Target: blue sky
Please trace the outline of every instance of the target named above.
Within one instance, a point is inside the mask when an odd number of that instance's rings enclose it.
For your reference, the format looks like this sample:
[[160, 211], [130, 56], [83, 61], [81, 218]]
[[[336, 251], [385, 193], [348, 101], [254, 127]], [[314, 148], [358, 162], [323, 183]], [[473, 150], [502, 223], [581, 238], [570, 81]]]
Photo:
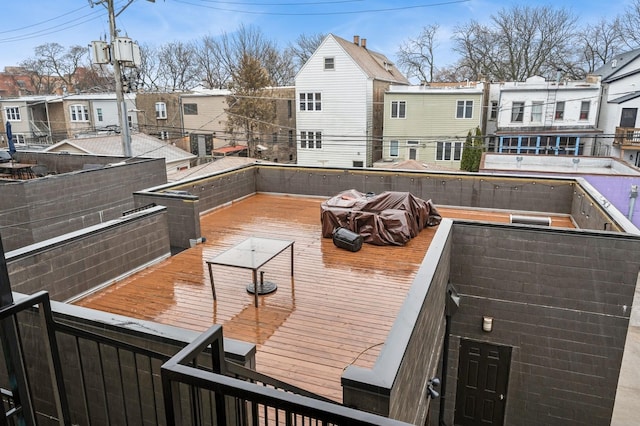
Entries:
[[[284, 47], [302, 34], [332, 33], [351, 41], [353, 34], [367, 39], [368, 48], [385, 54], [392, 60], [401, 42], [418, 35], [424, 26], [435, 23], [440, 26], [436, 63], [442, 65], [450, 64], [455, 58], [450, 49], [449, 36], [455, 27], [473, 20], [488, 24], [491, 15], [504, 8], [523, 3], [522, 1], [456, 0], [183, 0], [158, 0], [154, 3], [143, 0], [136, 0], [118, 16], [117, 23], [122, 32], [140, 43], [159, 45], [166, 42], [195, 40], [207, 35], [217, 36], [223, 33], [233, 33], [241, 24], [257, 26], [268, 37]], [[86, 45], [109, 32], [106, 10], [102, 5], [90, 6], [90, 0], [18, 0], [3, 2], [0, 36], [0, 69], [16, 64], [34, 55], [34, 47], [49, 42], [56, 42], [66, 47], [73, 45]], [[551, 4], [555, 7], [565, 7], [578, 16], [580, 24], [613, 17], [623, 12], [631, 0], [618, 0], [604, 4], [597, 0], [564, 0], [546, 1], [530, 0], [525, 3], [531, 6]], [[129, 0], [115, 0], [117, 11]]]

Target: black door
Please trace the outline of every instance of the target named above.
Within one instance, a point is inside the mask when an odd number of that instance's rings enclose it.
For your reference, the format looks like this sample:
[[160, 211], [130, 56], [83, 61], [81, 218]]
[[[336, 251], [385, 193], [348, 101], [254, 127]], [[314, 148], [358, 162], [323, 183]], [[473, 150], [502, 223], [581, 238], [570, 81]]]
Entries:
[[627, 128], [635, 128], [636, 124], [637, 108], [623, 108], [621, 114], [620, 127]]
[[511, 348], [463, 339], [460, 344], [455, 415], [455, 424], [460, 426], [491, 425], [503, 425], [511, 354]]

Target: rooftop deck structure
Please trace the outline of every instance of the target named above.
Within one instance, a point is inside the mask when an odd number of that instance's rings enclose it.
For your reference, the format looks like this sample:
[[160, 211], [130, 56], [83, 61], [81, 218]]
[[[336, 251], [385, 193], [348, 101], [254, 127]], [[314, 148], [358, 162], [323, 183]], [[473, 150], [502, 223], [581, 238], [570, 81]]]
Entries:
[[[342, 401], [341, 375], [348, 365], [372, 367], [405, 298], [437, 228], [427, 228], [403, 247], [366, 245], [355, 253], [335, 247], [331, 239], [321, 238], [320, 209], [321, 198], [258, 194], [233, 203], [205, 215], [201, 219], [202, 232], [206, 241], [106, 289], [78, 301], [81, 306], [204, 332], [213, 324], [223, 324], [224, 336], [257, 344], [256, 367], [258, 371], [336, 401]], [[295, 240], [295, 274], [293, 283], [289, 276], [289, 256], [279, 256], [264, 266], [265, 280], [277, 282], [279, 288], [275, 293], [260, 297], [258, 309], [253, 306], [253, 296], [244, 289], [251, 280], [251, 272], [222, 266], [214, 266], [217, 301], [213, 300], [209, 277], [205, 261], [248, 238], [257, 237]], [[443, 217], [509, 223], [509, 212], [437, 207]], [[574, 228], [570, 216], [554, 215], [551, 226]]]

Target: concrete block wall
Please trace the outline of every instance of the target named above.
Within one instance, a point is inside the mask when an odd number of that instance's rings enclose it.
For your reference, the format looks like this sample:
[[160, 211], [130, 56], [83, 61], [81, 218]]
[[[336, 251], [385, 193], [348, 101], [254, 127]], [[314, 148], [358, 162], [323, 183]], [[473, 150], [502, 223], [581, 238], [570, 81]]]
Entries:
[[428, 415], [435, 405], [425, 394], [428, 380], [436, 376], [441, 358], [444, 332], [444, 310], [451, 253], [451, 231], [452, 221], [445, 219], [439, 228], [420, 268], [416, 275], [408, 295], [394, 323], [379, 357], [371, 370], [352, 366], [348, 367], [342, 377], [343, 393], [343, 401], [345, 405], [414, 424], [425, 424]]
[[56, 238], [6, 253], [7, 264], [13, 291], [29, 294], [42, 290], [48, 291], [52, 300], [62, 301], [70, 299], [95, 287], [111, 282], [117, 278], [152, 262], [170, 256], [170, 251], [166, 208], [159, 206], [152, 209]]
[[[103, 169], [79, 171], [9, 184], [0, 184], [3, 194], [3, 201], [0, 205], [0, 222], [11, 230], [2, 232], [5, 250], [12, 250], [119, 217], [123, 211], [130, 209], [134, 206], [132, 192], [166, 182], [166, 170], [162, 159], [141, 161]], [[4, 202], [5, 193], [13, 195]]]
[[[574, 425], [608, 425], [611, 417], [632, 301], [640, 267], [640, 260], [630, 254], [640, 251], [640, 238], [626, 234], [585, 232], [510, 226], [496, 226], [456, 222], [453, 229], [453, 244], [451, 262], [451, 281], [461, 295], [460, 309], [453, 318], [451, 348], [453, 359], [458, 357], [456, 342], [463, 338], [512, 347], [512, 354], [505, 417], [506, 424], [521, 425], [555, 424]], [[493, 316], [493, 331], [487, 334], [480, 329], [483, 315]], [[458, 370], [450, 371], [447, 382], [455, 385]], [[454, 412], [449, 411], [445, 420], [452, 425]]]
[[572, 204], [573, 180], [560, 178], [554, 179], [499, 177], [488, 175], [453, 173], [446, 174], [403, 171], [325, 169], [279, 166], [259, 165], [257, 178], [257, 192], [277, 192], [317, 196], [332, 196], [343, 190], [355, 189], [361, 192], [407, 191], [420, 198], [430, 199], [437, 205], [442, 205], [544, 212], [566, 214], [570, 214]]

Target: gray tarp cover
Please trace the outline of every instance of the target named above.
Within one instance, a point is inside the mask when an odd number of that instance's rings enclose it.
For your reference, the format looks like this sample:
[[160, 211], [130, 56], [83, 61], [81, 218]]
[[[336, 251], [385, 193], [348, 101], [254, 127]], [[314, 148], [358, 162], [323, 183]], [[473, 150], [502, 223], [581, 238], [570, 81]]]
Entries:
[[361, 235], [366, 243], [378, 245], [403, 245], [418, 234], [424, 227], [439, 225], [441, 218], [431, 200], [426, 201], [416, 197], [407, 192], [386, 192], [376, 195], [364, 194], [354, 189], [343, 192], [321, 203], [321, 220], [323, 237], [330, 238], [336, 228], [341, 227], [346, 228]]

